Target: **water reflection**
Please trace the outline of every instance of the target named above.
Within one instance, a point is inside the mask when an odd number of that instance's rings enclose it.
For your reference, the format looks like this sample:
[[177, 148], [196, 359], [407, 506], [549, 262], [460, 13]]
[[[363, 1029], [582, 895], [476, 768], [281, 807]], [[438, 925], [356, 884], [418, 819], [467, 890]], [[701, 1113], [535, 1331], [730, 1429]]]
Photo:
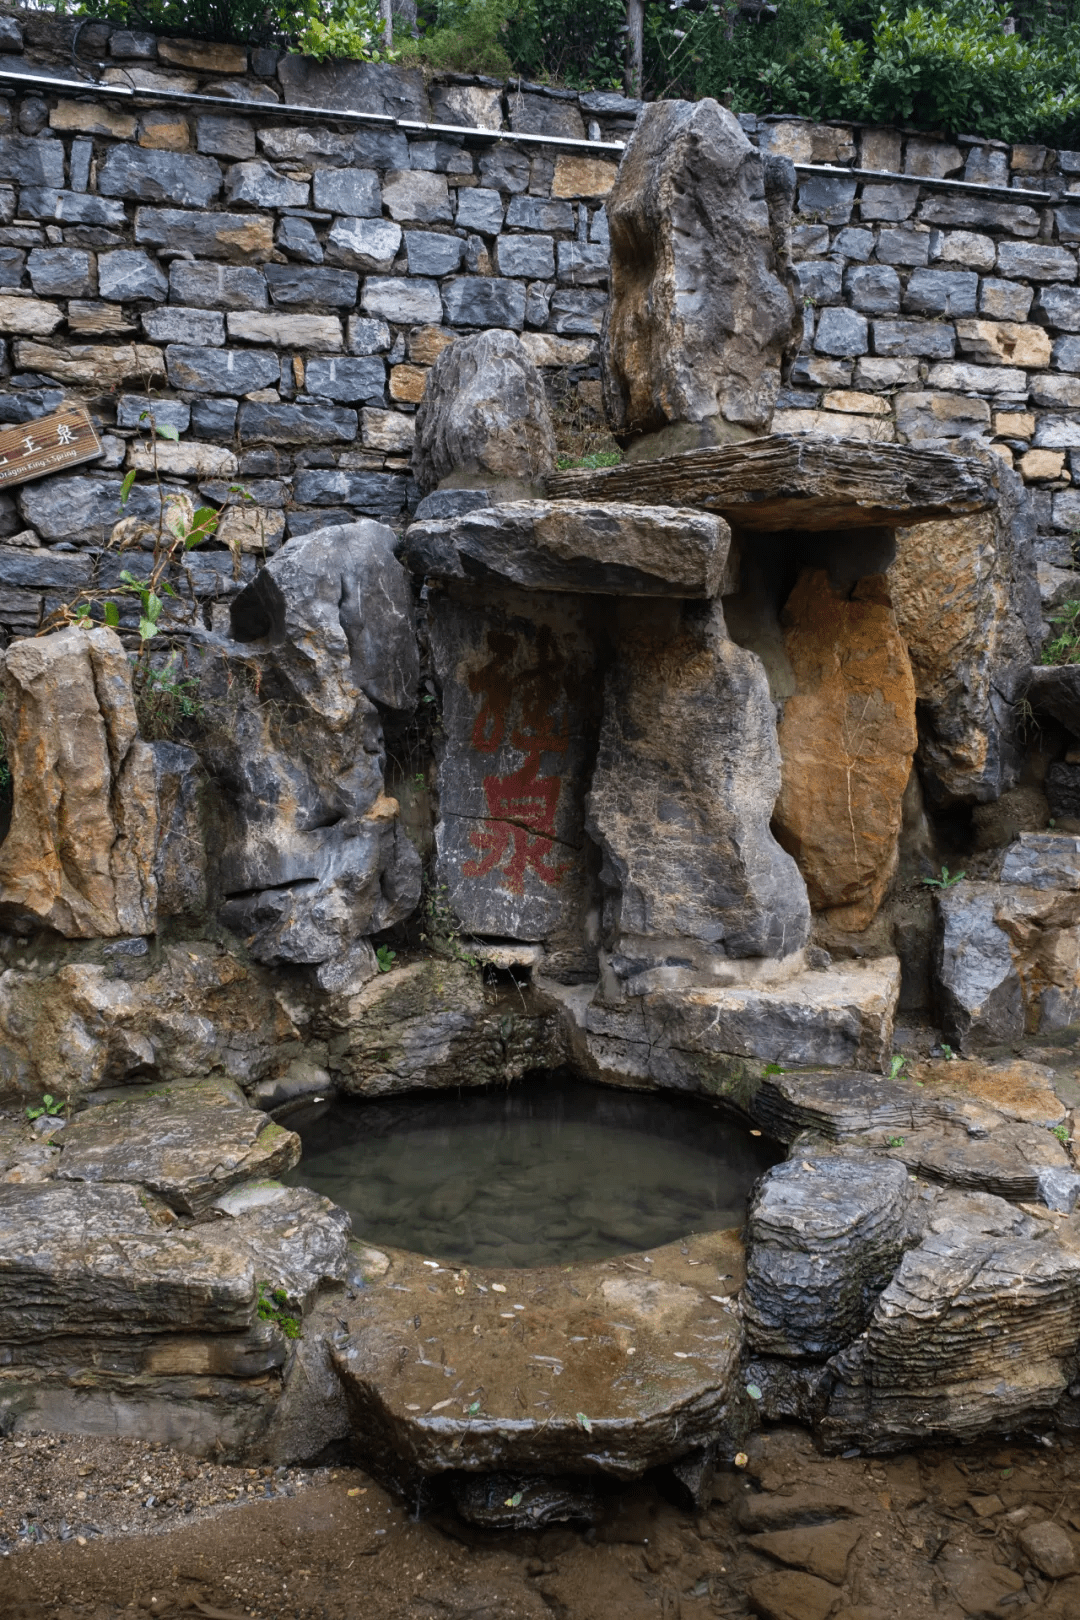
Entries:
[[303, 1137], [303, 1163], [285, 1179], [324, 1194], [352, 1213], [355, 1234], [370, 1242], [394, 1245], [459, 1264], [521, 1267], [597, 1259], [663, 1244], [693, 1231], [725, 1229], [742, 1223], [748, 1193], [757, 1176], [781, 1155], [705, 1104], [668, 1094], [617, 1092], [560, 1071], [533, 1075], [507, 1088], [309, 1105], [283, 1121]]

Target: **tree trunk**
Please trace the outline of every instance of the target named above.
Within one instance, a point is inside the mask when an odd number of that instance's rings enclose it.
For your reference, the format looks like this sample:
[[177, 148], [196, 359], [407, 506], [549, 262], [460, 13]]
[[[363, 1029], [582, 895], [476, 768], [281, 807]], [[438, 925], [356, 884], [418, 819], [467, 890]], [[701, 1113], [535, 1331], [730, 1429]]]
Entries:
[[643, 74], [643, 42], [644, 0], [627, 0], [626, 8], [627, 30], [627, 57], [625, 77], [626, 94], [640, 98]]
[[379, 10], [383, 23], [383, 31], [386, 51], [389, 52], [393, 47], [393, 19], [392, 0], [380, 0]]

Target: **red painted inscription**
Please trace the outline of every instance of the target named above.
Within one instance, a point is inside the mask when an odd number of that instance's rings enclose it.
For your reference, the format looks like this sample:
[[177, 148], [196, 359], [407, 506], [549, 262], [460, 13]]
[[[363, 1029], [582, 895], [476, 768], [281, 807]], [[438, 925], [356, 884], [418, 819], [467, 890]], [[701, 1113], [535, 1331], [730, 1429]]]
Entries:
[[555, 839], [557, 813], [564, 782], [561, 775], [540, 775], [543, 754], [566, 754], [569, 742], [565, 693], [558, 656], [551, 631], [541, 626], [538, 634], [536, 664], [515, 678], [511, 672], [518, 641], [513, 635], [488, 631], [489, 661], [469, 677], [469, 689], [483, 699], [472, 731], [471, 746], [481, 753], [493, 753], [506, 742], [526, 756], [520, 768], [505, 775], [487, 775], [483, 781], [489, 821], [483, 828], [470, 831], [469, 838], [479, 858], [463, 863], [462, 872], [467, 877], [483, 877], [499, 869], [511, 894], [523, 895], [526, 875], [531, 871], [544, 884], [555, 887], [569, 868]]

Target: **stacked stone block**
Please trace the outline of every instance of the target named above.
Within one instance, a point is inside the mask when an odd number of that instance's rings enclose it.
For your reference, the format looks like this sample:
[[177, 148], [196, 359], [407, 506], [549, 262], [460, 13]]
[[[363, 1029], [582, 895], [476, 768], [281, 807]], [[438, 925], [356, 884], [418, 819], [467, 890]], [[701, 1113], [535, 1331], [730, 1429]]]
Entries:
[[[0, 81], [0, 422], [29, 424], [71, 399], [89, 405], [107, 446], [101, 461], [0, 495], [0, 626], [23, 635], [57, 604], [118, 573], [116, 556], [100, 557], [118, 517], [119, 483], [132, 466], [140, 478], [126, 512], [153, 524], [159, 507], [148, 435], [150, 409], [180, 435], [157, 444], [156, 467], [165, 484], [231, 510], [220, 532], [243, 545], [242, 576], [287, 536], [369, 515], [400, 526], [417, 496], [409, 472], [415, 413], [431, 363], [458, 334], [493, 326], [516, 331], [549, 380], [564, 375], [598, 406], [597, 342], [606, 301], [607, 231], [604, 204], [619, 154], [607, 144], [627, 139], [640, 105], [614, 93], [560, 91], [351, 63], [321, 65], [273, 51], [172, 40], [91, 24], [27, 12], [0, 18], [6, 69], [71, 78], [71, 89]], [[801, 165], [793, 246], [804, 301], [805, 339], [783, 382], [775, 431], [927, 445], [977, 438], [1019, 470], [1035, 496], [1045, 611], [1075, 592], [1070, 538], [1080, 515], [1080, 153], [777, 118], [742, 119], [752, 141]], [[227, 545], [203, 547], [190, 565], [194, 592], [209, 603], [239, 587]], [[343, 107], [386, 119], [364, 125], [333, 117]], [[163, 91], [221, 102], [160, 99]]]

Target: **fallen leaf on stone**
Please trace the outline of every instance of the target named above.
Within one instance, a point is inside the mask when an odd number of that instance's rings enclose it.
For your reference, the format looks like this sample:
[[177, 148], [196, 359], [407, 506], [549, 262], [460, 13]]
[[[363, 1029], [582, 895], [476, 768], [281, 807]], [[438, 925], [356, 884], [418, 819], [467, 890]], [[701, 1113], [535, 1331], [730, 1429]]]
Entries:
[[508, 1507], [515, 1507], [519, 1506], [522, 1500], [523, 1493], [520, 1491], [505, 1500], [504, 1505]]
[[437, 1412], [444, 1409], [452, 1404], [452, 1398], [449, 1398], [436, 1403], [430, 1408], [431, 1412]]
[[805, 1172], [813, 1173], [813, 1166], [806, 1161], [802, 1161], [801, 1167]]
[[592, 1424], [590, 1419], [582, 1412], [578, 1412], [575, 1417], [583, 1429], [588, 1433], [592, 1433]]
[[421, 1410], [420, 1405], [406, 1403], [405, 1410], [416, 1412]]
[[738, 1452], [733, 1459], [734, 1466], [741, 1469], [746, 1467], [749, 1460], [748, 1455], [744, 1452]]
[[746, 1385], [746, 1390], [749, 1397], [755, 1401], [760, 1401], [764, 1398], [761, 1389], [753, 1383]]
[[355, 1487], [348, 1489], [347, 1494], [350, 1497], [356, 1497], [362, 1494], [360, 1488]]
[[494, 1283], [490, 1285], [493, 1292], [504, 1293], [507, 1291], [506, 1286], [498, 1283]]

